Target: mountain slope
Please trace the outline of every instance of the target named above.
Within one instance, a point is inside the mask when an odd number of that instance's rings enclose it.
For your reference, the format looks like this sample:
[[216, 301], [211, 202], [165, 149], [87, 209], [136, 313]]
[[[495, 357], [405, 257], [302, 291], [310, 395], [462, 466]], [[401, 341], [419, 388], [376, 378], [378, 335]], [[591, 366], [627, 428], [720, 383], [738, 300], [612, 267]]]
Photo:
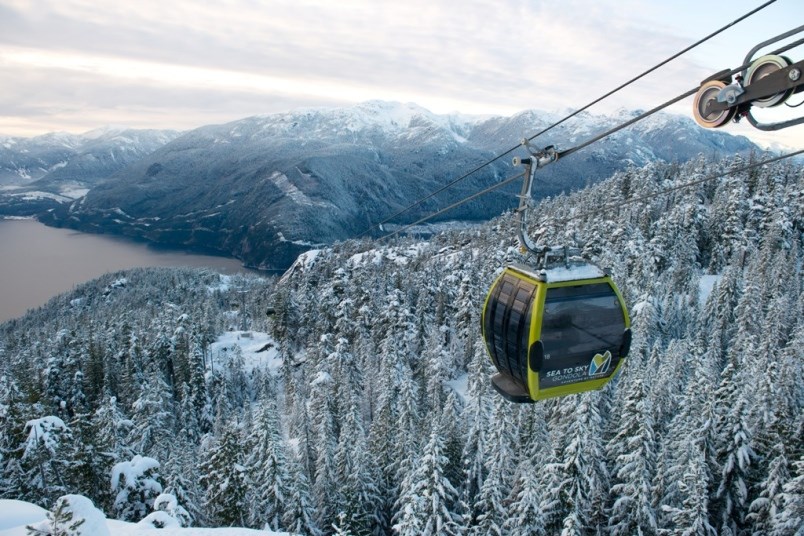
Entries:
[[[178, 247], [188, 247], [237, 256], [251, 266], [285, 269], [297, 254], [313, 244], [328, 243], [354, 236], [515, 145], [520, 139], [556, 120], [553, 116], [532, 110], [509, 118], [490, 119], [440, 116], [412, 104], [370, 102], [347, 109], [311, 110], [249, 118], [223, 125], [208, 126], [191, 131], [122, 170], [69, 206], [49, 213], [43, 221], [93, 232], [115, 233]], [[544, 169], [535, 188], [535, 198], [552, 195], [598, 181], [619, 169], [656, 160], [686, 160], [700, 153], [732, 153], [755, 149], [747, 139], [703, 131], [690, 120], [663, 115], [631, 131], [623, 131], [556, 165]], [[477, 172], [455, 187], [405, 214], [398, 223], [410, 222], [514, 174], [506, 156]], [[623, 116], [585, 116], [558, 129], [543, 141], [566, 149], [623, 121]], [[475, 221], [488, 219], [516, 205], [517, 184], [462, 206], [444, 216], [449, 219]]]
[[[218, 499], [240, 499], [234, 511], [254, 525], [308, 535], [335, 525], [341, 532], [391, 534], [393, 525], [419, 535], [423, 526], [441, 521], [456, 532], [558, 534], [584, 514], [584, 533], [670, 533], [697, 520], [712, 534], [725, 534], [737, 523], [746, 534], [793, 534], [802, 525], [793, 494], [804, 470], [804, 367], [804, 295], [801, 284], [804, 247], [804, 173], [790, 161], [694, 183], [747, 163], [739, 157], [715, 162], [702, 158], [680, 165], [658, 163], [628, 170], [582, 191], [542, 202], [535, 211], [547, 224], [548, 244], [575, 235], [588, 259], [610, 269], [630, 309], [634, 338], [622, 374], [602, 391], [564, 397], [525, 407], [503, 401], [490, 385], [493, 368], [479, 331], [484, 296], [506, 262], [528, 262], [516, 249], [514, 215], [506, 214], [474, 229], [444, 232], [428, 240], [350, 241], [305, 254], [279, 282], [253, 275], [226, 277], [204, 270], [142, 269], [107, 275], [53, 299], [48, 305], [0, 326], [0, 402], [3, 488], [40, 504], [66, 492], [83, 494], [112, 516], [116, 492], [108, 486], [110, 469], [123, 456], [147, 456], [161, 462], [160, 478], [200, 524], [222, 526]], [[35, 458], [25, 423], [51, 415], [61, 418], [79, 441], [53, 442]], [[420, 508], [420, 497], [436, 497], [440, 510]], [[222, 485], [225, 475], [244, 475], [241, 486]], [[234, 471], [209, 473], [214, 459]], [[601, 214], [600, 207], [615, 204], [617, 213]]]
[[12, 138], [0, 139], [0, 210], [8, 214], [34, 214], [60, 203], [68, 202], [84, 195], [89, 189], [130, 164], [136, 162], [177, 137], [180, 132], [169, 130], [146, 130], [105, 128], [95, 130], [79, 135], [56, 133], [30, 138]]

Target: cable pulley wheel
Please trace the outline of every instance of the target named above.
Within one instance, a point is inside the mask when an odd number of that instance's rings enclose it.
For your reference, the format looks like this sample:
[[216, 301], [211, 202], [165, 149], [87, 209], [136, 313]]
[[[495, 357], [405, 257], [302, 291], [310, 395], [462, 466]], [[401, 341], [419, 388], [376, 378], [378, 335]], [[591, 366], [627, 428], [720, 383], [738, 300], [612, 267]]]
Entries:
[[693, 112], [695, 120], [700, 126], [707, 128], [718, 128], [729, 122], [733, 118], [736, 113], [736, 108], [731, 108], [714, 112], [706, 113], [707, 106], [710, 102], [717, 101], [717, 97], [721, 90], [727, 86], [724, 82], [717, 80], [712, 80], [702, 85], [696, 94], [693, 105]]
[[[774, 55], [766, 55], [755, 60], [749, 68], [746, 78], [746, 87], [751, 84], [778, 70], [783, 69], [791, 65], [791, 61], [784, 56]], [[753, 105], [764, 108], [778, 106], [789, 98], [794, 91], [792, 90], [783, 91], [773, 95], [759, 99], [753, 100]]]

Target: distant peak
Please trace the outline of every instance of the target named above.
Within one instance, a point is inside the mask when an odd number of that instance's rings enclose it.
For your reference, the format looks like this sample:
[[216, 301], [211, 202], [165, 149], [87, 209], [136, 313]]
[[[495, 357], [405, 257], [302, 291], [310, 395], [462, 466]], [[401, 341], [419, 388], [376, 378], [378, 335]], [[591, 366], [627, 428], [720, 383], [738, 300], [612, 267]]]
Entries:
[[110, 136], [117, 135], [129, 129], [127, 126], [115, 125], [106, 125], [101, 127], [90, 130], [81, 134], [80, 137], [87, 140], [92, 140]]

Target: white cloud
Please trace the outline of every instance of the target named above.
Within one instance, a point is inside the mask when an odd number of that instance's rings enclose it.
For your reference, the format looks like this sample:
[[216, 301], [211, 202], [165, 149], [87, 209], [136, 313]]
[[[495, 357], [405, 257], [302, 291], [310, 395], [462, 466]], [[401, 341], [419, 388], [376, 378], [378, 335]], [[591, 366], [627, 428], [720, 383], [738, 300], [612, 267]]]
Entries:
[[[542, 0], [465, 1], [458, 3], [445, 0], [344, 0], [336, 3], [325, 0], [229, 0], [213, 3], [144, 0], [136, 3], [87, 0], [6, 0], [0, 8], [0, 95], [47, 95], [47, 105], [21, 107], [0, 98], [0, 113], [13, 118], [12, 109], [65, 110], [84, 108], [84, 117], [135, 116], [145, 108], [158, 127], [172, 127], [170, 116], [178, 108], [185, 124], [197, 105], [195, 125], [300, 106], [344, 104], [373, 99], [412, 101], [436, 111], [509, 114], [519, 110], [573, 108], [581, 106], [751, 8], [755, 1], [735, 0], [725, 8], [700, 7], [691, 0], [681, 0], [670, 7], [643, 0], [567, 0], [559, 3]], [[703, 77], [726, 66], [704, 50], [682, 58], [605, 102], [597, 111], [628, 107], [649, 108], [696, 85]], [[764, 32], [772, 19], [777, 26], [802, 15], [804, 8], [786, 6], [760, 20]], [[753, 44], [756, 33], [736, 29], [730, 38]], [[52, 82], [58, 86], [45, 91], [35, 85], [58, 73]], [[102, 93], [116, 87], [117, 103]], [[2, 120], [0, 131], [9, 131], [7, 119]]]

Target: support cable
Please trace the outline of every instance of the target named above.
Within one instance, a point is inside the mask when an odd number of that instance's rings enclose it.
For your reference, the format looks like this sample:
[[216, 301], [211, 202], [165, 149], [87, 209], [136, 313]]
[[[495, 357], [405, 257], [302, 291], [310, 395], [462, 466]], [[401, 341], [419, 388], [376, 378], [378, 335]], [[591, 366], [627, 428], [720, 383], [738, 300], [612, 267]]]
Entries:
[[[646, 118], [696, 93], [700, 87], [695, 87], [651, 109], [592, 138], [572, 148], [558, 152], [558, 159], [562, 159]], [[396, 235], [413, 226], [427, 221], [482, 195], [513, 182], [513, 177], [468, 197], [402, 228], [380, 238], [384, 239]], [[745, 64], [724, 73], [718, 73], [722, 76], [731, 76], [740, 73], [749, 68], [751, 64]], [[782, 47], [772, 52], [772, 54], [779, 54], [804, 43], [803, 39]], [[523, 176], [518, 174], [516, 178]]]
[[728, 175], [744, 172], [755, 168], [774, 163], [790, 158], [804, 154], [804, 149], [803, 149], [770, 158], [759, 162], [755, 162], [736, 169], [732, 169], [707, 176], [703, 178], [665, 189], [658, 192], [626, 200], [604, 204], [593, 210], [562, 219], [558, 219], [554, 224], [560, 226], [575, 220], [584, 219], [604, 211], [653, 199], [659, 196], [663, 196], [674, 192], [702, 184], [706, 182], [724, 177]]
[[[761, 10], [776, 2], [776, 0], [768, 0], [768, 1], [685, 48], [605, 94], [597, 98], [563, 118], [528, 138], [529, 142], [560, 125], [584, 111], [614, 94], [668, 63], [733, 26], [755, 14]], [[363, 231], [357, 237], [362, 237], [421, 204], [507, 155], [518, 149], [521, 145], [517, 145], [476, 167], [429, 194]]]
[[[760, 162], [756, 162], [737, 169], [732, 169], [712, 175], [637, 198], [605, 204], [591, 211], [559, 220], [554, 223], [559, 226], [575, 220], [586, 218], [604, 211], [651, 199], [694, 186], [732, 174], [747, 171], [751, 169], [773, 163], [804, 154], [804, 149], [796, 151], [764, 160]], [[458, 201], [436, 213], [409, 224], [378, 239], [379, 242], [402, 233], [413, 227], [421, 224], [439, 215], [478, 197], [516, 181], [524, 176], [524, 174], [518, 174], [471, 196]]]
[[448, 206], [433, 214], [425, 217], [413, 223], [407, 225], [384, 236], [377, 239], [379, 241], [387, 239], [399, 234], [415, 226], [423, 223], [439, 215], [447, 212], [476, 198], [512, 183], [524, 177], [525, 173], [520, 173], [501, 182], [491, 186], [485, 189]]

